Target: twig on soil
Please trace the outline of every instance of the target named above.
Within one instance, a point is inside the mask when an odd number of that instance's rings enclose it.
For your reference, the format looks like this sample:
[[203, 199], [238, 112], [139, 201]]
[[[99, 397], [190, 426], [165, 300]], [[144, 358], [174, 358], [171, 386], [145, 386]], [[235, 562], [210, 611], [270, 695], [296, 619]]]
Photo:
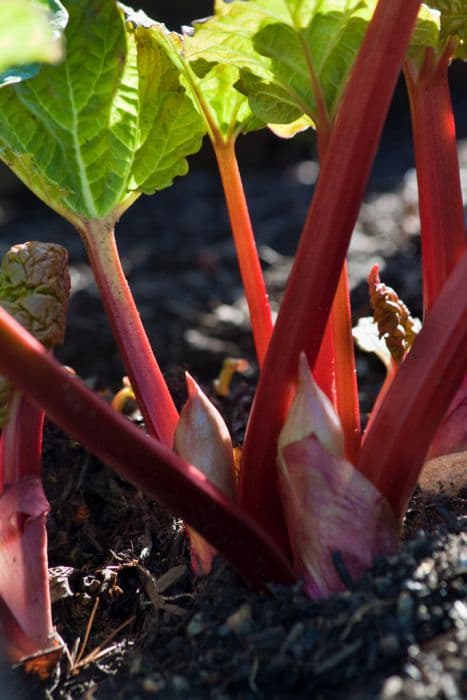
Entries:
[[83, 640], [80, 646], [79, 645], [79, 638], [75, 644], [75, 650], [79, 646], [78, 651], [70, 653], [66, 646], [65, 649], [69, 664], [69, 675], [78, 675], [81, 669], [91, 663], [95, 663], [104, 656], [110, 653], [115, 649], [115, 645], [108, 646], [110, 643], [122, 630], [135, 621], [136, 616], [134, 615], [127, 619], [114, 630], [99, 644], [90, 652], [85, 657], [83, 655], [89, 640], [90, 633], [93, 626], [98, 606], [101, 599], [97, 596], [88, 620]]
[[115, 645], [105, 648], [121, 631], [136, 620], [136, 616], [133, 615], [116, 628], [113, 632], [108, 635], [101, 644], [97, 645], [90, 653], [75, 664], [73, 669], [69, 670], [72, 675], [78, 673], [81, 668], [100, 659], [107, 654], [113, 652]]
[[157, 613], [162, 610], [176, 616], [183, 616], [187, 610], [179, 606], [168, 602], [182, 598], [192, 597], [191, 593], [184, 593], [172, 596], [165, 596], [160, 595], [173, 584], [182, 578], [187, 572], [187, 567], [184, 565], [174, 566], [157, 579], [144, 567], [138, 563], [136, 566], [141, 582], [146, 593]]
[[97, 596], [87, 624], [83, 641], [76, 656], [73, 660], [73, 667], [69, 670], [72, 672], [79, 664], [81, 660], [88, 642], [90, 633], [93, 625], [98, 606], [99, 606], [100, 598]]

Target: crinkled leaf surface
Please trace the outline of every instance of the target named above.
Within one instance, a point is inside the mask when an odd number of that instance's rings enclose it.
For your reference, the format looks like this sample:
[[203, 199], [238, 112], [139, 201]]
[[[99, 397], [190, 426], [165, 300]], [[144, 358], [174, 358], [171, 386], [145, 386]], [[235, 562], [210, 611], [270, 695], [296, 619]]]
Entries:
[[62, 58], [62, 45], [60, 38], [68, 20], [68, 14], [59, 0], [2, 0], [0, 7], [0, 87], [17, 82], [37, 74], [40, 69], [40, 62], [54, 62]]
[[374, 0], [253, 0], [246, 2], [240, 0], [230, 3], [216, 2], [216, 16], [195, 26], [195, 34], [189, 45], [188, 57], [199, 72], [204, 72], [206, 62], [229, 63], [240, 67], [241, 77], [238, 87], [249, 97], [250, 105], [257, 117], [267, 123], [288, 123], [306, 114], [316, 123], [319, 119], [318, 103], [321, 99], [328, 117], [332, 119], [338, 106], [341, 94], [376, 3]]
[[135, 27], [138, 40], [142, 43], [153, 42], [160, 44], [180, 73], [181, 80], [206, 126], [206, 130], [213, 137], [220, 136], [225, 140], [238, 134], [263, 127], [264, 123], [257, 120], [253, 116], [246, 97], [233, 87], [240, 77], [239, 68], [229, 64], [206, 65], [206, 70], [195, 73], [191, 68], [188, 58], [191, 52], [192, 37], [190, 32], [186, 32], [182, 35], [169, 31], [163, 24], [151, 19], [143, 11], [134, 12], [131, 8], [121, 5], [125, 12], [125, 16]]
[[116, 219], [141, 192], [150, 193], [170, 185], [174, 177], [188, 172], [186, 157], [200, 148], [203, 132], [202, 122], [180, 83], [178, 73], [162, 47], [154, 42], [137, 42], [133, 26], [125, 23], [123, 14], [113, 0], [68, 0], [70, 19], [66, 32], [67, 59], [59, 66], [45, 66], [33, 80], [0, 90], [0, 156], [40, 198], [75, 224], [88, 219]]
[[[51, 348], [64, 342], [66, 318], [70, 288], [70, 279], [68, 271], [68, 252], [58, 244], [32, 241], [14, 246], [4, 255], [0, 265], [0, 305], [36, 338], [42, 342], [46, 347]], [[8, 421], [13, 389], [6, 378], [0, 374], [0, 428]]]

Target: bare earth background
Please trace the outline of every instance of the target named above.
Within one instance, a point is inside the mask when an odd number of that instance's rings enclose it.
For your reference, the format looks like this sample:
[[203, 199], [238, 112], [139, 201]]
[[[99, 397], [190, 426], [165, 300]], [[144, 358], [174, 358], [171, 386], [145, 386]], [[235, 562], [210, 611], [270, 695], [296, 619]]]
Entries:
[[[53, 426], [48, 424], [44, 455], [44, 479], [52, 510], [49, 520], [50, 565], [56, 568], [54, 582], [67, 581], [69, 589], [54, 606], [55, 623], [70, 648], [83, 634], [96, 598], [100, 600], [87, 651], [102, 643], [106, 655], [77, 674], [68, 677], [65, 663], [45, 684], [6, 671], [1, 682], [5, 698], [241, 698], [379, 698], [383, 699], [422, 698], [458, 700], [467, 695], [467, 543], [464, 493], [453, 499], [416, 494], [405, 522], [403, 550], [397, 556], [379, 561], [362, 583], [349, 582], [349, 591], [324, 603], [312, 603], [297, 590], [273, 588], [269, 597], [251, 591], [220, 561], [211, 577], [193, 582], [186, 567], [188, 554], [180, 524], [119, 479]], [[222, 196], [208, 147], [192, 160], [190, 174], [153, 198], [141, 198], [123, 218], [116, 234], [127, 274], [154, 349], [178, 402], [183, 400], [182, 370], [187, 369], [210, 391], [225, 355], [250, 358], [252, 370], [235, 380], [230, 399], [218, 402], [237, 442], [241, 441], [256, 377], [249, 326]], [[379, 262], [383, 280], [395, 287], [416, 316], [420, 314], [420, 275], [416, 190], [407, 106], [403, 88], [399, 86], [349, 254], [354, 319], [370, 312], [365, 279], [372, 264]], [[14, 243], [35, 239], [60, 242], [69, 249], [73, 286], [66, 343], [58, 355], [92, 385], [108, 395], [119, 387], [123, 372], [77, 233], [3, 172], [0, 179], [0, 255]], [[239, 158], [273, 308], [279, 303], [317, 172], [310, 135], [303, 135], [292, 142], [280, 142], [267, 132], [240, 139]], [[463, 180], [467, 189], [467, 83], [465, 66], [453, 66], [452, 71]], [[145, 2], [147, 12], [172, 27], [209, 12], [211, 2]], [[377, 360], [358, 354], [362, 411], [368, 411], [383, 374]], [[111, 642], [105, 638], [130, 619], [128, 625]]]

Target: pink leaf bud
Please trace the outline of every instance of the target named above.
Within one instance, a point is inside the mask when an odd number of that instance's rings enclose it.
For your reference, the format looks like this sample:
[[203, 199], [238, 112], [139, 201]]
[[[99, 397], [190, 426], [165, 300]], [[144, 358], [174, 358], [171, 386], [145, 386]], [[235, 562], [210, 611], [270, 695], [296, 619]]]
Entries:
[[299, 441], [306, 436], [314, 435], [318, 440], [328, 451], [337, 456], [344, 456], [344, 438], [342, 426], [331, 402], [316, 383], [310, 370], [305, 354], [301, 353], [299, 361], [299, 371], [297, 391], [286, 421], [279, 437], [278, 445], [279, 451], [282, 445], [289, 444]]
[[354, 466], [343, 458], [342, 433], [338, 418], [329, 402], [315, 384], [306, 362], [301, 356], [297, 394], [278, 440], [279, 487], [292, 548], [297, 575], [303, 578], [306, 592], [313, 598], [321, 598], [345, 589], [345, 584], [335, 564], [335, 554], [339, 555], [346, 571], [353, 581], [362, 576], [378, 554], [388, 554], [397, 550], [399, 526], [386, 499]]
[[[234, 498], [235, 493], [233, 448], [228, 430], [222, 417], [191, 376], [186, 372], [188, 399], [181, 412], [174, 438], [174, 451], [188, 462], [197, 467], [209, 480], [229, 497]], [[192, 551], [192, 564], [194, 572], [198, 574], [209, 574], [216, 551], [202, 536], [191, 528], [187, 527], [190, 538]]]
[[50, 611], [50, 598], [47, 567], [47, 547], [45, 521], [49, 508], [40, 480], [35, 477], [29, 477], [5, 488], [0, 499], [0, 630], [8, 641], [6, 651], [11, 661], [17, 661], [24, 657], [50, 648], [58, 643], [52, 623]]

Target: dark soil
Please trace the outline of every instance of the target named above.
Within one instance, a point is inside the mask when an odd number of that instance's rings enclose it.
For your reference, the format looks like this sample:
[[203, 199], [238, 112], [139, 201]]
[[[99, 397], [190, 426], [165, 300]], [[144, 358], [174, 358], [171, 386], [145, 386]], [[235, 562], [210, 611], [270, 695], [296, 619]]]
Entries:
[[[193, 581], [189, 568], [189, 554], [181, 524], [119, 478], [51, 424], [47, 425], [44, 454], [44, 481], [51, 508], [48, 527], [55, 623], [75, 661], [73, 670], [66, 656], [53, 676], [44, 682], [4, 669], [4, 698], [242, 698], [418, 698], [461, 699], [467, 693], [467, 548], [465, 493], [454, 498], [415, 493], [404, 526], [404, 542], [398, 555], [378, 561], [362, 582], [347, 581], [348, 591], [325, 602], [311, 602], [299, 590], [271, 586], [269, 596], [250, 590], [221, 559], [209, 577]], [[178, 402], [183, 401], [183, 371], [186, 367], [210, 391], [225, 356], [249, 357], [252, 370], [234, 381], [230, 398], [218, 401], [237, 443], [241, 441], [256, 378], [248, 321], [222, 198], [214, 176], [198, 170], [164, 193], [139, 201], [120, 223], [118, 237], [125, 267], [151, 341]], [[62, 242], [70, 250], [73, 285], [67, 341], [59, 356], [95, 388], [110, 396], [119, 386], [123, 372], [77, 235], [33, 198], [27, 195], [3, 200], [2, 247], [33, 238]], [[352, 296], [355, 318], [370, 313], [365, 278], [372, 263], [380, 262], [383, 280], [393, 285], [416, 314], [420, 314], [420, 278], [413, 176], [390, 175], [386, 169], [379, 185], [376, 180], [363, 208], [350, 253]], [[273, 306], [277, 309], [309, 198], [312, 164], [289, 165], [282, 177], [268, 171], [245, 179]], [[377, 361], [367, 355], [357, 356], [363, 411], [368, 411], [383, 373]], [[88, 627], [89, 637], [80, 661], [76, 661]]]

